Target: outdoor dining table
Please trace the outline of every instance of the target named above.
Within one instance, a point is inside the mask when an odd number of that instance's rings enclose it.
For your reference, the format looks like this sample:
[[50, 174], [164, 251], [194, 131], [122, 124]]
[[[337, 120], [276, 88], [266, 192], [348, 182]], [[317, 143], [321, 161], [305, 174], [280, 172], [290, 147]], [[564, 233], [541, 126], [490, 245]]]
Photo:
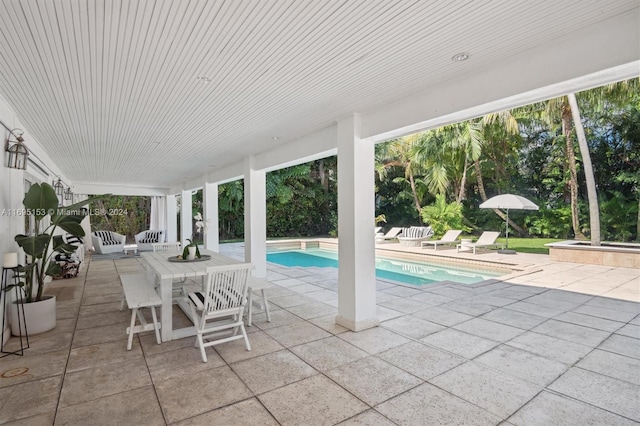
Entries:
[[[146, 264], [148, 274], [160, 280], [160, 294], [162, 302], [161, 309], [161, 337], [164, 342], [197, 334], [194, 326], [177, 329], [173, 328], [172, 308], [173, 300], [172, 284], [175, 279], [185, 279], [205, 276], [207, 267], [229, 265], [243, 263], [240, 261], [212, 251], [201, 249], [200, 254], [212, 256], [209, 260], [172, 262], [168, 258], [178, 256], [179, 252], [141, 252], [141, 257]], [[190, 315], [187, 302], [179, 298], [177, 302], [186, 314]]]

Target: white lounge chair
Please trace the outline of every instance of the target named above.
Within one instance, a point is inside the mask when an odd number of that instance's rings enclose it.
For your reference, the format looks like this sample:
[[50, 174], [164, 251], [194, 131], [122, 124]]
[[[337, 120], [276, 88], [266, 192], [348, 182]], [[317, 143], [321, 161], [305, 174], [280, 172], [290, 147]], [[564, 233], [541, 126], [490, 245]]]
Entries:
[[376, 242], [378, 243], [382, 243], [386, 241], [387, 240], [391, 240], [396, 239], [398, 235], [402, 232], [402, 228], [400, 227], [394, 227], [385, 234], [383, 235], [376, 235]]
[[100, 254], [122, 252], [126, 241], [126, 236], [112, 231], [94, 231], [91, 236], [92, 244], [96, 253]]
[[473, 249], [473, 254], [476, 254], [476, 248], [480, 248], [495, 247], [504, 248], [504, 244], [496, 243], [497, 239], [501, 232], [489, 231], [484, 231], [475, 243], [456, 244], [457, 250], [459, 253], [461, 249]]
[[437, 240], [429, 240], [421, 242], [421, 247], [424, 248], [427, 246], [432, 245], [435, 251], [439, 245], [455, 245], [459, 243], [458, 238], [462, 232], [462, 230], [448, 230], [441, 239]]

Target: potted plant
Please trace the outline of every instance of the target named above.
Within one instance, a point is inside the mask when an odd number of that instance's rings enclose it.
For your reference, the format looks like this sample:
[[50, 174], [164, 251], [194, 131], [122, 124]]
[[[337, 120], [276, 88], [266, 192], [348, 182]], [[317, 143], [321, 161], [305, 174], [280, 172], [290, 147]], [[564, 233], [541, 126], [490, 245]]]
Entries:
[[[25, 310], [25, 320], [29, 334], [35, 334], [47, 331], [55, 327], [56, 320], [55, 313], [55, 296], [44, 296], [45, 280], [47, 276], [57, 276], [61, 274], [61, 267], [52, 259], [56, 253], [72, 254], [78, 247], [66, 243], [62, 235], [55, 235], [58, 228], [75, 237], [81, 237], [85, 235], [81, 222], [87, 214], [86, 210], [82, 208], [86, 201], [65, 207], [59, 207], [58, 197], [50, 184], [33, 184], [23, 199], [25, 213], [34, 217], [35, 225], [35, 230], [33, 235], [20, 234], [15, 236], [15, 241], [24, 251], [26, 255], [26, 264], [18, 269], [20, 281], [17, 285], [22, 287], [22, 291]], [[17, 308], [14, 303], [12, 307], [12, 323], [17, 325]], [[48, 216], [49, 222], [44, 221]], [[13, 287], [8, 285], [8, 290]]]
[[[202, 257], [199, 250], [195, 237], [192, 234], [192, 239], [186, 239], [190, 243], [185, 246], [182, 254], [182, 258], [191, 260]], [[197, 212], [194, 216], [196, 229], [196, 232], [199, 233], [202, 231], [206, 230], [206, 222], [202, 217], [201, 213]]]

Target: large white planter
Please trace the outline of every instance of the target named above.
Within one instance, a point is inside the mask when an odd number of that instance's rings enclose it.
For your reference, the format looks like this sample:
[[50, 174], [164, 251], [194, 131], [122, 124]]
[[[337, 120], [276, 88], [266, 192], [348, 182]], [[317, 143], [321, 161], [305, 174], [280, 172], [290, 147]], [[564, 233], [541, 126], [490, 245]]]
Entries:
[[[24, 303], [24, 316], [26, 323], [27, 331], [29, 336], [45, 332], [55, 328], [56, 324], [56, 296], [44, 296], [40, 302]], [[18, 321], [18, 309], [20, 309], [20, 319], [22, 319], [22, 306], [14, 302], [11, 304], [10, 311], [11, 331], [14, 336], [19, 336], [21, 331], [24, 335], [24, 325], [20, 321], [21, 330]]]

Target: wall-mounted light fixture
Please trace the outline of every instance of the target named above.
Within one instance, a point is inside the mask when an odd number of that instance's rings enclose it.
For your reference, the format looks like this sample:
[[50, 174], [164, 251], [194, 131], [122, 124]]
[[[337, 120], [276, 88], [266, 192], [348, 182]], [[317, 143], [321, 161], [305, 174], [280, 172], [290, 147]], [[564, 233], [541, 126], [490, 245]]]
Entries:
[[70, 186], [65, 190], [64, 195], [65, 200], [72, 200], [73, 198], [73, 193]]
[[[27, 166], [27, 160], [29, 153], [28, 148], [24, 145], [23, 130], [17, 128], [9, 131], [10, 134], [6, 141], [5, 150], [8, 153], [7, 158], [7, 167], [17, 169], [26, 170]], [[11, 139], [13, 135], [14, 140]]]
[[56, 194], [60, 200], [61, 200], [64, 195], [64, 185], [61, 180], [62, 179], [58, 178], [57, 182], [53, 182], [52, 186], [54, 189]]

